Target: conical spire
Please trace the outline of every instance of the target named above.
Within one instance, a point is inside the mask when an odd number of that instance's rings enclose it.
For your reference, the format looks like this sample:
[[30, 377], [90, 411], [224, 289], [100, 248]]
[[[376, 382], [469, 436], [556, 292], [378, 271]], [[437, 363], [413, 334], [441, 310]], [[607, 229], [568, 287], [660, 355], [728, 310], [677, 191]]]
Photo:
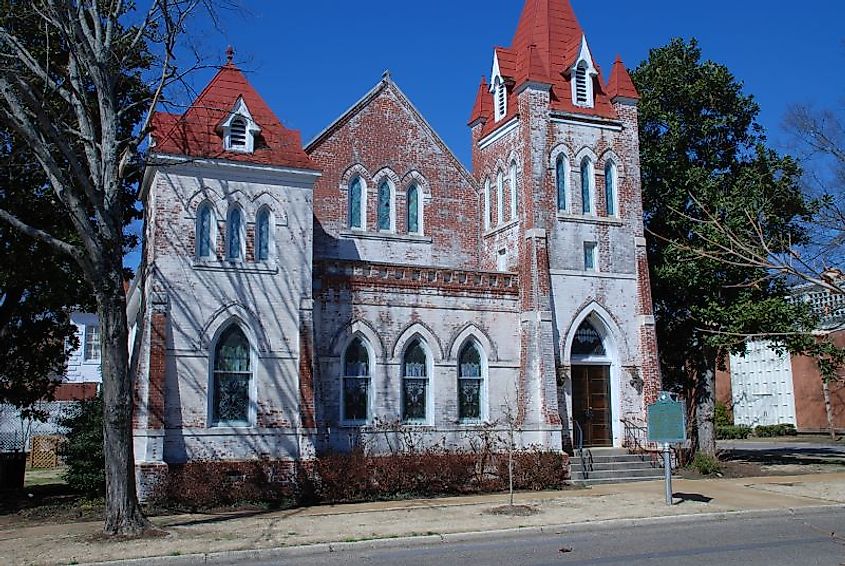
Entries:
[[582, 29], [568, 0], [526, 0], [512, 43], [512, 50], [518, 54], [522, 54], [532, 45], [536, 48], [535, 58], [550, 72], [567, 65], [571, 65], [573, 61], [564, 61], [570, 54], [574, 56], [578, 52], [572, 53], [573, 48], [577, 48], [583, 34]]
[[622, 61], [620, 56], [617, 55], [607, 87], [607, 96], [613, 101], [617, 98], [626, 98], [632, 100], [639, 100], [640, 96], [629, 74]]
[[468, 125], [472, 126], [476, 121], [486, 119], [486, 118], [490, 112], [492, 104], [491, 103], [489, 91], [489, 86], [484, 75], [482, 75], [480, 84], [476, 99], [472, 110]]

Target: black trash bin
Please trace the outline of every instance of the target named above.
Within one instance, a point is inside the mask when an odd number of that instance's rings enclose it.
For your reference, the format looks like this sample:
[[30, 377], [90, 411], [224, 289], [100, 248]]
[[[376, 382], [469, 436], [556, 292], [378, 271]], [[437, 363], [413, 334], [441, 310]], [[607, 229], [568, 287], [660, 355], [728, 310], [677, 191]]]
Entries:
[[0, 452], [0, 490], [23, 490], [27, 459], [27, 453], [23, 452]]

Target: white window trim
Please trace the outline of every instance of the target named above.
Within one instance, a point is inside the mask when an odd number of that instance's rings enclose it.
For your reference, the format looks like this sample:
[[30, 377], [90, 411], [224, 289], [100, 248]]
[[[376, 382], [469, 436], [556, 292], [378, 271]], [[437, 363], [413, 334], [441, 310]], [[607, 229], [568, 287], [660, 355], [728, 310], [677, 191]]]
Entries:
[[[195, 258], [200, 261], [217, 260], [217, 237], [218, 227], [215, 209], [208, 200], [201, 202], [197, 208], [197, 212], [195, 220]], [[205, 256], [200, 255], [200, 221], [202, 211], [207, 208], [210, 212], [209, 227], [209, 254]]]
[[[85, 324], [83, 330], [83, 356], [82, 354], [83, 363], [89, 365], [98, 365], [101, 363], [102, 347], [102, 336], [100, 324]], [[98, 341], [100, 345], [100, 349], [96, 353], [96, 357], [91, 357], [88, 344], [89, 329], [91, 330], [96, 329], [98, 337]]]
[[[417, 335], [406, 341], [400, 360], [399, 369], [399, 376], [401, 385], [399, 405], [400, 405], [400, 417], [403, 424], [409, 426], [434, 426], [434, 385], [433, 372], [434, 368], [432, 352], [426, 341], [421, 336]], [[407, 353], [409, 346], [416, 342], [420, 344], [426, 356], [426, 415], [423, 421], [405, 420], [404, 394], [404, 381], [406, 377], [404, 373], [405, 356]], [[408, 379], [420, 379], [411, 377]]]
[[[225, 260], [231, 263], [240, 263], [245, 262], [246, 248], [246, 217], [244, 209], [237, 204], [232, 204], [227, 214], [224, 244], [225, 242]], [[240, 214], [239, 237], [239, 257], [231, 257], [231, 247], [230, 236], [231, 232], [230, 228], [231, 218], [236, 209]]]
[[[230, 322], [220, 326], [209, 348], [207, 403], [207, 428], [228, 428], [241, 429], [254, 428], [257, 418], [257, 380], [256, 375], [258, 358], [255, 347], [254, 337], [248, 332], [244, 326], [236, 322]], [[215, 420], [213, 401], [215, 382], [215, 364], [216, 350], [220, 339], [233, 324], [239, 328], [249, 344], [250, 360], [250, 376], [248, 410], [248, 421], [244, 422], [238, 421], [219, 421]]]
[[[572, 198], [571, 185], [571, 167], [569, 157], [562, 151], [554, 160], [555, 182], [555, 194], [556, 208], [558, 212], [569, 212], [571, 209]], [[560, 208], [560, 201], [558, 193], [559, 189], [558, 184], [560, 181], [558, 173], [558, 163], [563, 163], [563, 178], [564, 206]]]
[[[372, 422], [374, 401], [374, 362], [375, 358], [372, 346], [365, 336], [358, 334], [353, 334], [343, 348], [340, 360], [340, 379], [339, 383], [340, 391], [339, 397], [340, 403], [338, 408], [341, 426], [366, 426]], [[359, 340], [366, 349], [368, 354], [368, 376], [369, 382], [367, 394], [367, 414], [365, 420], [351, 420], [346, 418], [345, 411], [345, 392], [344, 383], [346, 378], [361, 378], [361, 376], [345, 376], [346, 360], [348, 349], [355, 340]]]
[[[269, 264], [273, 263], [276, 257], [276, 231], [275, 216], [272, 209], [269, 205], [262, 205], [256, 213], [254, 231], [254, 253], [256, 263], [263, 264]], [[263, 260], [258, 259], [259, 253], [259, 239], [260, 233], [259, 229], [261, 216], [263, 212], [268, 212], [268, 257]]]
[[[607, 201], [607, 191], [608, 173], [609, 173], [612, 181], [613, 191], [613, 202], [611, 203], [605, 202], [605, 212], [609, 217], [616, 218], [620, 217], [619, 202], [619, 183], [618, 168], [615, 161], [611, 159], [608, 159], [605, 165], [605, 201]], [[613, 209], [613, 214], [607, 214], [607, 205], [612, 203]]]
[[[389, 177], [381, 178], [376, 185], [376, 227], [380, 233], [396, 233], [396, 190], [395, 185]], [[387, 229], [382, 228], [379, 224], [380, 194], [381, 186], [386, 183], [388, 185], [390, 192], [389, 228]]]
[[485, 231], [489, 230], [491, 225], [490, 221], [491, 203], [491, 185], [489, 179], [485, 179], [484, 192], [484, 211], [484, 225]]
[[482, 346], [480, 341], [471, 336], [464, 341], [458, 350], [456, 373], [457, 381], [457, 386], [462, 378], [460, 374], [460, 366], [461, 354], [468, 343], [473, 343], [479, 354], [481, 362], [481, 378], [482, 383], [480, 389], [479, 409], [480, 417], [477, 419], [461, 419], [459, 403], [456, 406], [456, 413], [457, 421], [462, 425], [477, 425], [489, 421], [488, 398], [489, 371], [488, 360], [488, 354]]
[[[347, 195], [347, 223], [349, 231], [367, 231], [367, 207], [368, 187], [364, 178], [359, 175], [353, 175], [350, 179], [346, 187]], [[351, 204], [351, 192], [353, 183], [356, 179], [358, 180], [361, 192], [361, 207], [360, 211], [361, 217], [361, 227], [352, 227]]]
[[[424, 194], [421, 185], [417, 182], [413, 182], [409, 184], [405, 193], [406, 201], [406, 212], [410, 208], [408, 203], [410, 191], [412, 187], [416, 187], [417, 195], [417, 213], [418, 231], [411, 231], [408, 225], [408, 234], [420, 236], [425, 235], [424, 218], [423, 214], [424, 208]], [[409, 224], [409, 218], [407, 218], [405, 222]]]
[[517, 219], [518, 204], [517, 185], [518, 168], [516, 162], [512, 161], [510, 166], [509, 177], [510, 181], [509, 186], [510, 190], [511, 212], [510, 217], [512, 221]]
[[[598, 243], [593, 241], [585, 241], [583, 244], [583, 255], [584, 261], [583, 270], [586, 272], [595, 273], [599, 273]], [[593, 266], [592, 268], [588, 268], [586, 259], [587, 259], [587, 250], [590, 250]]]
[[504, 215], [504, 173], [499, 169], [496, 179], [496, 191], [497, 213], [497, 226], [503, 224], [505, 216]]
[[[226, 151], [242, 153], [253, 153], [255, 138], [261, 131], [260, 126], [256, 123], [242, 97], [240, 96], [224, 121], [219, 125], [219, 129], [222, 130], [224, 139], [224, 148]], [[236, 119], [241, 119], [245, 121], [246, 131], [245, 142], [245, 146], [233, 146], [231, 142], [231, 125]]]
[[[579, 186], [581, 190], [581, 211], [583, 216], [597, 216], [596, 206], [595, 183], [595, 168], [593, 160], [586, 155], [581, 161], [579, 165]], [[587, 186], [589, 201], [589, 212], [585, 211], [584, 192], [583, 184], [584, 180], [582, 172], [583, 164], [587, 162]]]

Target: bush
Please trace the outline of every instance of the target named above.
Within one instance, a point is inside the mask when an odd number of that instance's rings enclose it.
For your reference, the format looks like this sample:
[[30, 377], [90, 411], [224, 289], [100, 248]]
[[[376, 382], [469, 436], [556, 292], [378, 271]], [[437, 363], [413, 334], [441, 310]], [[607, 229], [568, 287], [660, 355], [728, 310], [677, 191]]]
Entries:
[[716, 430], [716, 436], [718, 440], [722, 440], [745, 439], [749, 437], [752, 431], [752, 427], [745, 425], [717, 425]]
[[690, 467], [696, 470], [701, 474], [706, 476], [713, 475], [721, 471], [721, 466], [719, 460], [713, 456], [708, 455], [698, 451], [695, 456], [692, 463], [691, 462]]
[[[508, 454], [489, 454], [482, 462], [477, 454], [433, 449], [416, 452], [385, 455], [368, 455], [359, 450], [346, 454], [328, 454], [311, 461], [293, 465], [289, 462], [218, 462], [198, 461], [171, 467], [167, 477], [154, 488], [150, 500], [156, 506], [194, 511], [252, 503], [276, 507], [299, 505], [326, 504], [502, 491], [508, 487]], [[568, 456], [561, 453], [527, 450], [514, 453], [514, 489], [536, 490], [562, 488], [568, 480]]]
[[60, 449], [60, 455], [67, 467], [63, 478], [73, 490], [92, 498], [105, 496], [105, 467], [103, 441], [103, 399], [99, 396], [92, 399], [79, 402], [75, 408], [58, 420], [60, 425], [69, 429], [66, 438]]
[[727, 407], [724, 403], [720, 402], [716, 402], [715, 406], [714, 421], [716, 428], [720, 427], [731, 426], [734, 424]]
[[755, 427], [754, 432], [757, 437], [774, 437], [793, 436], [797, 436], [797, 430], [794, 424], [783, 423], [785, 424], [769, 425], [762, 425]]

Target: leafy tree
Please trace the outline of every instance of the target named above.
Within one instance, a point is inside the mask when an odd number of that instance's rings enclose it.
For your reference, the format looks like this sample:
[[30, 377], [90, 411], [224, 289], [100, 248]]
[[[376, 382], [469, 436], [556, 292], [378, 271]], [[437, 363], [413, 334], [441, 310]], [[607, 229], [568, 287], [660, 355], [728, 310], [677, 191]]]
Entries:
[[[76, 264], [93, 293], [101, 325], [106, 493], [105, 533], [135, 536], [150, 527], [138, 504], [135, 486], [132, 440], [132, 394], [128, 363], [128, 333], [123, 262], [124, 251], [135, 243], [126, 229], [136, 213], [138, 165], [143, 162], [141, 150], [153, 111], [170, 85], [182, 79], [188, 69], [175, 67], [175, 54], [186, 31], [187, 19], [198, 7], [211, 8], [212, 0], [149, 0], [139, 3], [116, 0], [0, 0], [0, 127], [14, 135], [30, 151], [47, 184], [30, 186], [30, 193], [46, 197], [44, 217], [32, 217], [0, 204], [0, 222], [54, 249]], [[63, 218], [71, 233], [55, 229], [55, 219]], [[15, 191], [26, 189], [16, 184]]]
[[767, 147], [763, 128], [756, 122], [760, 107], [725, 66], [703, 60], [697, 42], [675, 39], [665, 46], [653, 50], [632, 75], [640, 93], [640, 133], [644, 208], [661, 365], [665, 382], [684, 391], [695, 406], [695, 432], [698, 451], [715, 454], [714, 418], [715, 372], [727, 351], [743, 352], [746, 339], [764, 336], [787, 349], [798, 350], [807, 346], [806, 336], [815, 323], [805, 306], [787, 301], [788, 289], [767, 267], [732, 261], [721, 252], [733, 245], [722, 226], [752, 243], [760, 230], [771, 248], [763, 253], [780, 253], [808, 238], [803, 222], [814, 212], [814, 203], [806, 199], [799, 188], [800, 169], [796, 161]]

